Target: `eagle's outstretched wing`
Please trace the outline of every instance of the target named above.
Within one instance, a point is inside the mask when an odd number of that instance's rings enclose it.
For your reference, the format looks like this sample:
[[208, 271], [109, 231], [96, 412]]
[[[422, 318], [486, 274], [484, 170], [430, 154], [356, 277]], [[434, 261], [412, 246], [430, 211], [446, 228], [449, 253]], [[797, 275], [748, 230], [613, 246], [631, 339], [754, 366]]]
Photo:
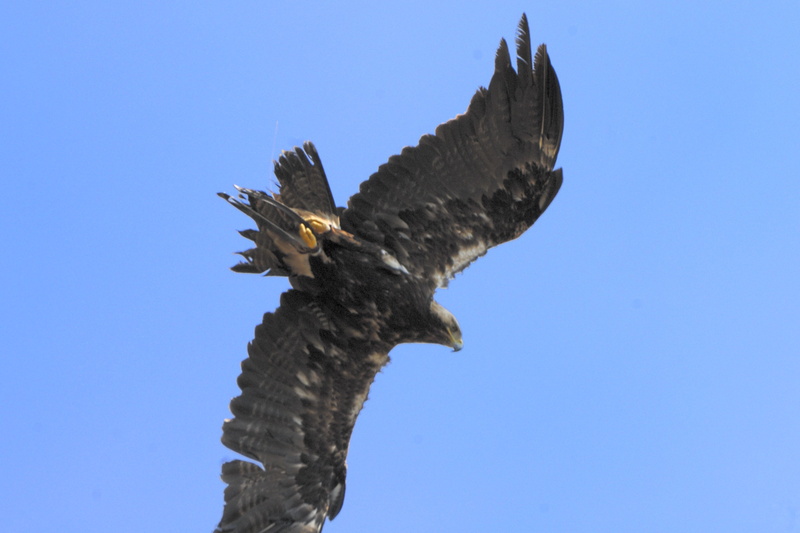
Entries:
[[533, 59], [527, 18], [523, 14], [517, 36], [517, 72], [513, 70], [506, 41], [502, 40], [496, 56], [494, 74], [487, 89], [480, 89], [473, 98], [466, 113], [439, 126], [434, 135], [424, 135], [416, 147], [408, 147], [379, 168], [350, 200], [341, 217], [342, 228], [386, 248], [412, 273], [432, 279], [440, 286], [491, 247], [517, 237], [532, 225], [553, 199], [561, 184], [561, 170], [553, 171], [563, 131], [563, 112], [559, 84], [545, 47], [540, 45]]
[[292, 290], [282, 295], [280, 307], [273, 313], [267, 313], [256, 330], [238, 381], [243, 393], [230, 403], [234, 418], [224, 423], [223, 444], [260, 464], [235, 459], [223, 465], [223, 479], [228, 485], [225, 492], [225, 508], [217, 532], [246, 533], [318, 533], [325, 519], [336, 516], [344, 500], [346, 467], [345, 463], [351, 432], [375, 375], [387, 360], [390, 347], [363, 340], [366, 335], [359, 334], [364, 325], [344, 310], [330, 308], [303, 291]]

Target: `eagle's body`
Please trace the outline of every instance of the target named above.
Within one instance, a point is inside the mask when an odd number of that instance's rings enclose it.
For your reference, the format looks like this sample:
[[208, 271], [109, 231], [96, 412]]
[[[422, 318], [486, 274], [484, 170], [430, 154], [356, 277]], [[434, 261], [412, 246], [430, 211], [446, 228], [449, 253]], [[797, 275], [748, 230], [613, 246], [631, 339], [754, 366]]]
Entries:
[[343, 210], [335, 207], [317, 151], [311, 144], [283, 154], [276, 164], [280, 195], [240, 189], [247, 203], [221, 195], [256, 221], [258, 229], [241, 232], [256, 244], [234, 270], [288, 276], [293, 288], [281, 296], [280, 307], [257, 327], [239, 378], [242, 394], [230, 403], [234, 418], [224, 424], [223, 443], [260, 464], [236, 460], [223, 465], [226, 505], [218, 531], [245, 533], [316, 533], [339, 512], [344, 498], [347, 452], [351, 433], [375, 375], [389, 361], [388, 352], [399, 343], [426, 342], [461, 348], [461, 334], [456, 318], [433, 300], [435, 290], [492, 247], [522, 234], [549, 205], [561, 185], [561, 171], [553, 171], [563, 128], [560, 88], [543, 44], [533, 59], [527, 22], [524, 15], [519, 27], [517, 73], [513, 70], [505, 41], [501, 42], [490, 87], [478, 91], [465, 114], [438, 127], [435, 135], [424, 136], [417, 147], [403, 149], [366, 182]]

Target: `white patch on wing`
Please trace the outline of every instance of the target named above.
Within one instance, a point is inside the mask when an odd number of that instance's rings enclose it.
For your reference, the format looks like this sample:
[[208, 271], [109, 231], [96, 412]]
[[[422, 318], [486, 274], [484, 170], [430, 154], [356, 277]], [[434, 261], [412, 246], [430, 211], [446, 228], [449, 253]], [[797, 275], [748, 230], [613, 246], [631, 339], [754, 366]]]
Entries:
[[381, 258], [382, 262], [391, 268], [405, 274], [409, 274], [409, 271], [399, 262], [395, 256], [386, 251], [382, 249], [381, 252]]
[[317, 385], [321, 383], [321, 380], [319, 374], [313, 371], [309, 370], [299, 370], [296, 374], [296, 376], [301, 383], [306, 387], [313, 385], [311, 384]]
[[307, 387], [309, 386], [309, 382], [307, 378], [303, 372], [298, 372], [296, 376], [297, 376], [298, 380], [305, 386]]
[[313, 393], [305, 388], [303, 387], [297, 386], [293, 388], [293, 389], [296, 394], [302, 399], [309, 400], [313, 400], [315, 397]]
[[387, 363], [389, 358], [387, 354], [382, 352], [372, 352], [367, 358], [369, 362], [378, 367], [381, 368]]
[[453, 265], [443, 273], [436, 277], [436, 282], [439, 287], [444, 287], [453, 276], [465, 268], [472, 262], [486, 253], [490, 246], [483, 240], [479, 240], [470, 244], [462, 245], [456, 255], [452, 257]]

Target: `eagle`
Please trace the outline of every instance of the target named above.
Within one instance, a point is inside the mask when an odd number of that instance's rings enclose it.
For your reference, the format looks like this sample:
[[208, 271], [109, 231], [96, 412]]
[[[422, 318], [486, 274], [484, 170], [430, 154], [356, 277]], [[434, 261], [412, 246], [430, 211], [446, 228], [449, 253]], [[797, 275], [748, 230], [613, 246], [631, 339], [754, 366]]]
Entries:
[[219, 533], [317, 533], [340, 512], [345, 497], [346, 461], [351, 434], [375, 376], [389, 361], [389, 352], [400, 343], [435, 343], [460, 350], [463, 335], [455, 316], [434, 300], [434, 292], [492, 247], [521, 236], [551, 204], [562, 183], [562, 169], [554, 170], [563, 130], [563, 109], [559, 83], [543, 43], [533, 56], [528, 21], [523, 13], [516, 36], [516, 71], [505, 40], [501, 40], [488, 88], [478, 89], [465, 113], [437, 127], [434, 134], [422, 135], [417, 146], [404, 148], [368, 178], [344, 208], [336, 206], [317, 150], [311, 142], [282, 154], [274, 164], [280, 192], [269, 193], [238, 187], [239, 195], [218, 194], [253, 219], [257, 228], [239, 232], [254, 243], [233, 271], [289, 277], [290, 286], [276, 311], [265, 314], [252, 339], [237, 382], [242, 393], [231, 401], [232, 418], [223, 422], [223, 445], [251, 460], [233, 460], [222, 465], [222, 479], [227, 485]]

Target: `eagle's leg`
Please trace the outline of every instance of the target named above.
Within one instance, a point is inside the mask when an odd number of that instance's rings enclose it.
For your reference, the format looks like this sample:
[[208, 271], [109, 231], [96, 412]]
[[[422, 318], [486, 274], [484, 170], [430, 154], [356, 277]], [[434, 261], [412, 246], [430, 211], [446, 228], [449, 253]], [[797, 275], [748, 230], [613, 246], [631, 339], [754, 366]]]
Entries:
[[299, 235], [303, 241], [309, 248], [313, 249], [317, 247], [317, 240], [312, 230], [304, 224], [301, 224], [298, 231]]
[[224, 193], [218, 193], [218, 195], [254, 219], [258, 221], [277, 237], [290, 244], [300, 253], [314, 253], [318, 251], [318, 245], [314, 230], [314, 225], [322, 225], [316, 221], [308, 222], [292, 210], [265, 194], [237, 187], [241, 191], [266, 203], [269, 207], [289, 215], [299, 226], [296, 234], [290, 229], [285, 229], [267, 215], [254, 209], [252, 205], [244, 203]]

